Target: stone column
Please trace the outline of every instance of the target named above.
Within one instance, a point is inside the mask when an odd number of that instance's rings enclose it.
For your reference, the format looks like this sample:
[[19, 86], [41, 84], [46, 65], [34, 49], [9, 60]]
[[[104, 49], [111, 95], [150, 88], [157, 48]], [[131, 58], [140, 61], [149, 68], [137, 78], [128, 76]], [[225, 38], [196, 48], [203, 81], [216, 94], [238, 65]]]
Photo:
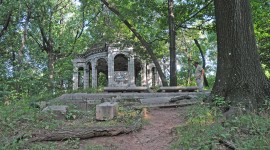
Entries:
[[157, 86], [158, 84], [158, 79], [156, 67], [154, 67], [153, 75], [154, 81], [154, 85]]
[[135, 86], [135, 70], [134, 66], [135, 68], [134, 63], [134, 56], [132, 55], [129, 56], [128, 66], [129, 80], [130, 78], [129, 83], [130, 86]]
[[87, 62], [84, 66], [84, 89], [89, 88], [89, 65], [87, 65]]
[[113, 87], [114, 83], [114, 57], [111, 52], [110, 54], [109, 52], [108, 57], [108, 85], [109, 87]]
[[142, 63], [142, 67], [141, 78], [141, 85], [143, 86], [147, 86], [146, 72], [146, 63]]
[[156, 86], [160, 86], [161, 84], [160, 76], [159, 75], [156, 69]]
[[152, 66], [148, 65], [147, 70], [147, 83], [148, 87], [151, 87], [152, 85], [152, 72], [151, 67]]
[[97, 87], [97, 73], [96, 64], [97, 60], [95, 58], [92, 62], [91, 60], [92, 70], [92, 86], [93, 88]]
[[76, 65], [74, 65], [73, 68], [73, 80], [72, 78], [73, 82], [73, 90], [77, 90], [78, 88], [78, 69]]

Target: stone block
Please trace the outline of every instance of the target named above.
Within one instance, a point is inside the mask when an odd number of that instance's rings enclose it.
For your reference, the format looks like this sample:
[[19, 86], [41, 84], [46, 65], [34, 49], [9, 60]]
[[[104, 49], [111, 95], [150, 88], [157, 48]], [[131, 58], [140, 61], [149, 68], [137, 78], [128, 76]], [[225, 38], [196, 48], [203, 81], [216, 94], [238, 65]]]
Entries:
[[41, 101], [36, 103], [38, 105], [40, 109], [43, 109], [49, 105], [49, 103], [45, 101]]
[[45, 101], [41, 101], [37, 102], [32, 102], [31, 101], [30, 106], [34, 108], [38, 108], [42, 110], [49, 105], [49, 103]]
[[96, 105], [96, 120], [110, 120], [112, 119], [117, 115], [118, 111], [118, 103], [116, 102], [105, 102], [103, 103], [102, 103], [98, 105]]
[[86, 101], [88, 105], [96, 105], [101, 103], [103, 101], [101, 100], [88, 100]]
[[68, 110], [68, 106], [64, 105], [61, 105], [57, 106], [48, 106], [41, 111], [46, 112], [51, 112], [56, 115], [57, 119], [64, 119], [66, 115]]

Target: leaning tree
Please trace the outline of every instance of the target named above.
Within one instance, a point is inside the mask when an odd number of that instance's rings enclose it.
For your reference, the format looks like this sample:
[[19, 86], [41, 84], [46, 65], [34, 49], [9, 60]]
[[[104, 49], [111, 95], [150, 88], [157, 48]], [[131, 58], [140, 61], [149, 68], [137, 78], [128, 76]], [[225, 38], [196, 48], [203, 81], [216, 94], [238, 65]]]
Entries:
[[251, 14], [250, 1], [248, 0], [214, 0], [216, 18], [218, 50], [218, 58], [216, 80], [210, 97], [217, 96], [224, 97], [226, 101], [230, 101], [233, 106], [242, 105], [249, 109], [256, 109], [263, 104], [265, 98], [270, 95], [270, 84], [262, 69], [257, 51], [252, 20]]

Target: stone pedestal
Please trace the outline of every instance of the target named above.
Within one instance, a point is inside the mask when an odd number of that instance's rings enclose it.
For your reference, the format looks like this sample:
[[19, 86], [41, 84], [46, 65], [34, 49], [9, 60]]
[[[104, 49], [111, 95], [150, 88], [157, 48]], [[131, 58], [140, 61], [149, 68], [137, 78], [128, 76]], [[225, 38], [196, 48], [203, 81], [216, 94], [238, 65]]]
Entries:
[[96, 106], [96, 120], [110, 120], [112, 119], [117, 115], [118, 111], [118, 103], [116, 102], [104, 102], [106, 103], [102, 103]]

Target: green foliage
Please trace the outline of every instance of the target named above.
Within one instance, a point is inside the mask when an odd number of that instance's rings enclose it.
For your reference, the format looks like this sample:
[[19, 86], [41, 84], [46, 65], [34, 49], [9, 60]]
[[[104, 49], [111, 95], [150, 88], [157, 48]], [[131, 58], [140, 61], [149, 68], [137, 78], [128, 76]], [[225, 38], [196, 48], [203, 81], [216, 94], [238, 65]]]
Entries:
[[84, 150], [105, 150], [107, 149], [101, 146], [89, 146]]
[[66, 93], [100, 93], [104, 91], [104, 87], [97, 87], [95, 88], [89, 88], [83, 89], [85, 88], [80, 88], [76, 90], [71, 90]]
[[132, 125], [138, 121], [138, 120], [141, 116], [140, 117], [141, 113], [140, 115], [141, 111], [139, 110], [135, 110], [131, 108], [127, 107], [120, 106], [118, 109], [118, 112], [119, 110], [116, 120], [117, 118], [117, 121], [124, 123], [126, 125]]
[[106, 74], [100, 72], [98, 78], [98, 83], [100, 87], [104, 87], [107, 86], [107, 81], [108, 83], [107, 79]]
[[268, 25], [270, 22], [270, 15], [269, 17], [270, 11], [270, 1], [268, 0], [254, 0], [250, 2], [253, 10], [252, 12], [254, 24], [255, 34], [256, 36], [259, 53], [260, 55], [261, 63], [265, 65], [264, 69], [268, 71], [269, 71], [270, 67], [270, 63], [269, 59], [270, 55], [269, 51], [270, 47], [269, 41], [270, 39], [270, 28]]
[[[178, 137], [175, 143], [172, 144], [171, 149], [179, 149], [179, 147], [183, 147], [185, 149], [218, 149], [222, 143], [221, 141], [225, 142], [224, 141], [232, 143], [236, 149], [269, 149], [269, 137], [269, 133], [270, 129], [269, 124], [270, 123], [269, 114], [260, 115], [252, 113], [247, 114], [243, 114], [233, 117], [226, 119], [222, 117], [221, 112], [214, 107], [210, 107], [203, 104], [200, 104], [191, 108], [187, 116], [187, 124], [177, 128], [176, 133]], [[218, 101], [222, 101], [221, 97]]]
[[53, 150], [57, 150], [58, 148], [57, 149], [57, 144], [55, 143], [49, 142], [45, 144], [41, 143], [37, 143], [31, 144], [31, 149], [36, 150], [44, 150], [48, 149]]
[[188, 118], [187, 122], [191, 124], [198, 124], [200, 125], [205, 124], [209, 124], [213, 123], [216, 119], [216, 118], [220, 116], [220, 112], [216, 109], [212, 109], [208, 107], [203, 105], [204, 104], [200, 104], [194, 107], [191, 107], [187, 116]]
[[213, 87], [215, 82], [215, 77], [216, 79], [215, 75], [207, 75], [207, 82], [208, 80], [209, 87], [204, 87], [204, 89], [208, 90], [212, 90]]
[[78, 149], [80, 144], [80, 140], [79, 142], [80, 139], [78, 138], [72, 139], [74, 138], [70, 138], [63, 143], [66, 145], [67, 145], [67, 147], [74, 149]]
[[[47, 114], [41, 113], [39, 109], [30, 107], [30, 102], [32, 102], [28, 99], [24, 99], [26, 100], [17, 101], [13, 101], [9, 103], [3, 104], [5, 103], [1, 103], [0, 108], [1, 117], [0, 120], [0, 128], [1, 132], [0, 137], [0, 144], [2, 148], [7, 149], [18, 149], [15, 147], [27, 146], [28, 145], [24, 145], [27, 139], [27, 135], [31, 133], [33, 131], [39, 129], [54, 129], [62, 124], [62, 122], [58, 120], [55, 120], [52, 114]], [[17, 144], [17, 137], [22, 135], [26, 136], [26, 139], [22, 139]], [[18, 134], [17, 136], [18, 132], [22, 132], [19, 135]], [[47, 121], [50, 120], [49, 122]]]
[[76, 120], [74, 119], [78, 118], [79, 114], [80, 116], [80, 111], [78, 110], [76, 110], [72, 109], [74, 110], [69, 110], [66, 115], [67, 116], [65, 116], [67, 120]]
[[208, 31], [202, 32], [203, 31], [186, 30], [182, 30], [177, 33], [183, 37], [177, 39], [177, 47], [178, 53], [177, 52], [178, 61], [179, 65], [180, 63], [180, 69], [178, 73], [177, 72], [179, 86], [180, 85], [189, 86], [196, 86], [196, 81], [194, 77], [194, 73], [195, 69], [193, 65], [194, 60], [195, 61], [199, 61], [202, 66], [202, 60], [200, 52], [193, 39], [197, 39], [199, 42], [205, 57], [206, 61], [206, 65], [205, 72], [206, 76], [209, 81], [209, 85], [208, 89], [211, 89], [214, 83], [215, 78], [216, 64], [216, 57], [217, 53], [216, 42], [216, 37], [215, 33], [211, 31], [207, 32]]
[[213, 104], [218, 107], [221, 107], [225, 105], [226, 103], [225, 98], [224, 97], [216, 96], [213, 98]]
[[191, 107], [189, 111], [188, 110], [187, 120], [187, 124], [179, 127], [177, 129], [177, 134], [179, 137], [177, 141], [172, 145], [172, 149], [178, 149], [179, 147], [183, 147], [186, 149], [192, 148], [193, 149], [206, 149], [210, 147], [211, 146], [215, 149], [214, 147], [216, 146], [217, 142], [213, 141], [212, 137], [215, 137], [216, 134], [218, 134], [224, 130], [221, 126], [217, 124], [212, 124], [216, 121], [217, 121], [220, 116], [220, 112], [216, 111], [216, 110], [204, 105], [205, 104], [198, 104], [198, 105]]
[[151, 90], [153, 90], [153, 92], [159, 92], [160, 91], [160, 87], [158, 86], [153, 86], [152, 85]]
[[[25, 99], [18, 101], [13, 100], [8, 103], [0, 102], [0, 111], [1, 115], [0, 120], [0, 128], [1, 132], [0, 137], [0, 147], [4, 149], [65, 149], [67, 148], [78, 149], [80, 145], [79, 139], [69, 139], [62, 144], [58, 145], [54, 143], [42, 144], [44, 143], [28, 143], [28, 139], [31, 138], [32, 133], [36, 132], [40, 130], [52, 130], [62, 128], [84, 128], [88, 127], [105, 126], [115, 126], [122, 125], [126, 126], [137, 124], [141, 124], [141, 110], [134, 110], [131, 106], [135, 103], [139, 103], [135, 100], [124, 100], [119, 102], [120, 104], [118, 113], [117, 117], [111, 120], [105, 121], [101, 121], [97, 122], [95, 118], [95, 105], [89, 107], [87, 111], [82, 111], [75, 107], [75, 105], [69, 105], [68, 111], [66, 115], [66, 119], [61, 120], [57, 119], [56, 115], [51, 112], [42, 112], [39, 108], [35, 108], [30, 105], [34, 101], [29, 98]], [[50, 101], [49, 100], [50, 104], [63, 104], [55, 99]], [[87, 149], [103, 149], [102, 147], [98, 146], [92, 146]], [[40, 97], [39, 101], [40, 100], [45, 98]]]
[[269, 113], [270, 109], [270, 98], [268, 97], [267, 96], [264, 100], [264, 101], [263, 105], [259, 108], [260, 112], [260, 113], [264, 114], [265, 113]]

